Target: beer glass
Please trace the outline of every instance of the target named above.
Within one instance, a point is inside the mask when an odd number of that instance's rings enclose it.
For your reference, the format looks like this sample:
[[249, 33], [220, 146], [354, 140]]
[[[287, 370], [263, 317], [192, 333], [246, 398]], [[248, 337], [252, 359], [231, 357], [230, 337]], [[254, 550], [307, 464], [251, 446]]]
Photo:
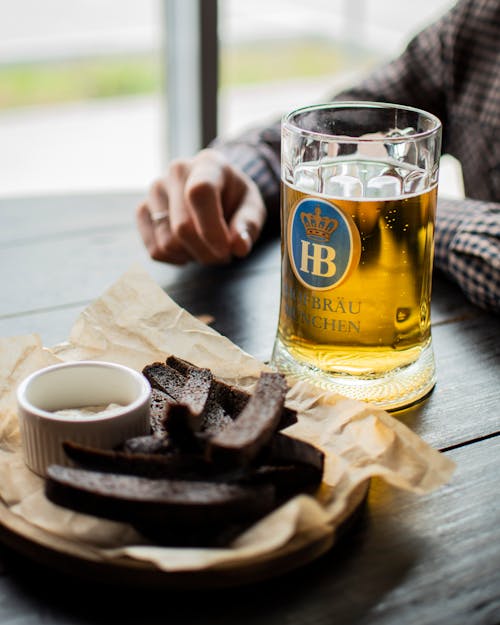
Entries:
[[322, 387], [352, 398], [371, 402], [386, 409], [398, 409], [417, 402], [431, 391], [435, 383], [435, 365], [431, 339], [430, 310], [434, 231], [441, 138], [441, 122], [431, 114], [411, 107], [371, 102], [339, 102], [296, 109], [283, 117], [282, 124], [281, 184], [281, 223], [282, 251], [280, 315], [272, 362], [276, 368], [296, 378], [305, 378]]

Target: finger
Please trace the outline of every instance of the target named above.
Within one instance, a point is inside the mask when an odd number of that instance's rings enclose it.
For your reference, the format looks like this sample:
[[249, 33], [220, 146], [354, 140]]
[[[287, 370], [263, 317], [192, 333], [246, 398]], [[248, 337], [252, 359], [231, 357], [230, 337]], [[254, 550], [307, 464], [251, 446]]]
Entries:
[[265, 223], [266, 215], [266, 211], [264, 203], [260, 193], [254, 182], [249, 179], [246, 182], [246, 190], [241, 201], [238, 209], [234, 212], [229, 225], [231, 237], [231, 251], [235, 256], [242, 257], [248, 255], [259, 236]]
[[137, 208], [137, 222], [146, 247], [151, 257], [156, 260], [178, 265], [182, 265], [188, 262], [192, 259], [188, 252], [174, 241], [169, 241], [167, 245], [163, 245], [157, 241], [155, 234], [155, 223], [151, 218], [150, 210], [148, 205], [144, 203]]
[[151, 257], [156, 260], [177, 264], [184, 264], [193, 258], [188, 253], [179, 242], [175, 240], [171, 233], [168, 219], [156, 219], [153, 217], [168, 214], [168, 197], [162, 181], [157, 181], [152, 187], [149, 195], [148, 202], [140, 205], [137, 210], [137, 221], [139, 229], [145, 245]]
[[141, 235], [143, 242], [149, 253], [154, 243], [154, 237], [153, 228], [148, 205], [145, 201], [136, 208], [136, 221], [140, 235]]
[[199, 154], [193, 161], [193, 167], [186, 181], [185, 196], [188, 208], [193, 216], [195, 225], [201, 237], [209, 248], [218, 256], [227, 257], [230, 253], [230, 236], [222, 202], [222, 191], [232, 183], [230, 173], [223, 163], [212, 152], [207, 150]]
[[[190, 168], [184, 163], [179, 161], [172, 164], [167, 175], [167, 185], [169, 193], [170, 227], [173, 236], [179, 240], [194, 259], [203, 264], [217, 264], [228, 262], [230, 257], [226, 249], [214, 248], [207, 243], [203, 227], [198, 223], [196, 214], [190, 208], [186, 199], [186, 186]], [[214, 224], [207, 224], [208, 230], [214, 228]]]

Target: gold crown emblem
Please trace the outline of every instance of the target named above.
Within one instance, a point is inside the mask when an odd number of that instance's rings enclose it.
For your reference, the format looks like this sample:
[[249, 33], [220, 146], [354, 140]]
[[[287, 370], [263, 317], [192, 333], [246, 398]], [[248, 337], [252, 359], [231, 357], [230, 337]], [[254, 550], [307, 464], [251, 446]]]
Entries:
[[315, 206], [314, 214], [302, 212], [300, 215], [301, 220], [305, 228], [306, 234], [308, 237], [312, 237], [327, 241], [338, 226], [338, 220], [321, 215], [321, 210], [320, 206]]

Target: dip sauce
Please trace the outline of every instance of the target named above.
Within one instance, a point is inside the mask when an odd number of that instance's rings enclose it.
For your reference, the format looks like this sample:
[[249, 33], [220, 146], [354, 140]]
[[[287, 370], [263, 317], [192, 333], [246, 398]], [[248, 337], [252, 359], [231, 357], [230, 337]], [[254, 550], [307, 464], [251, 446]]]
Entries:
[[87, 406], [76, 408], [70, 408], [53, 411], [52, 414], [70, 419], [80, 419], [89, 416], [106, 416], [122, 406], [121, 404], [111, 403], [107, 405]]

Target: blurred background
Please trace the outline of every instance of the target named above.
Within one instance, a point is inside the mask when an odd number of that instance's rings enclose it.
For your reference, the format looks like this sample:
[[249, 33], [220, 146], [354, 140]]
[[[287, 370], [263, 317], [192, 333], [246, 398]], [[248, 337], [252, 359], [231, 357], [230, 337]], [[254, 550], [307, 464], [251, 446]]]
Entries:
[[[179, 140], [189, 154], [201, 146], [199, 137], [183, 139], [199, 121], [194, 118], [214, 101], [216, 111], [211, 129], [228, 137], [257, 122], [271, 120], [292, 107], [320, 100], [358, 79], [372, 67], [400, 53], [412, 35], [447, 10], [456, 0], [352, 0], [309, 0], [304, 4], [291, 0], [212, 0], [216, 24], [208, 33], [199, 28], [198, 0], [20, 0], [0, 3], [0, 196], [145, 189], [161, 174], [169, 158], [179, 153]], [[195, 78], [200, 49], [215, 55], [217, 73], [207, 85]], [[453, 163], [443, 168], [441, 179], [453, 195], [461, 195], [459, 172]], [[187, 103], [185, 127], [177, 127], [178, 110]]]

